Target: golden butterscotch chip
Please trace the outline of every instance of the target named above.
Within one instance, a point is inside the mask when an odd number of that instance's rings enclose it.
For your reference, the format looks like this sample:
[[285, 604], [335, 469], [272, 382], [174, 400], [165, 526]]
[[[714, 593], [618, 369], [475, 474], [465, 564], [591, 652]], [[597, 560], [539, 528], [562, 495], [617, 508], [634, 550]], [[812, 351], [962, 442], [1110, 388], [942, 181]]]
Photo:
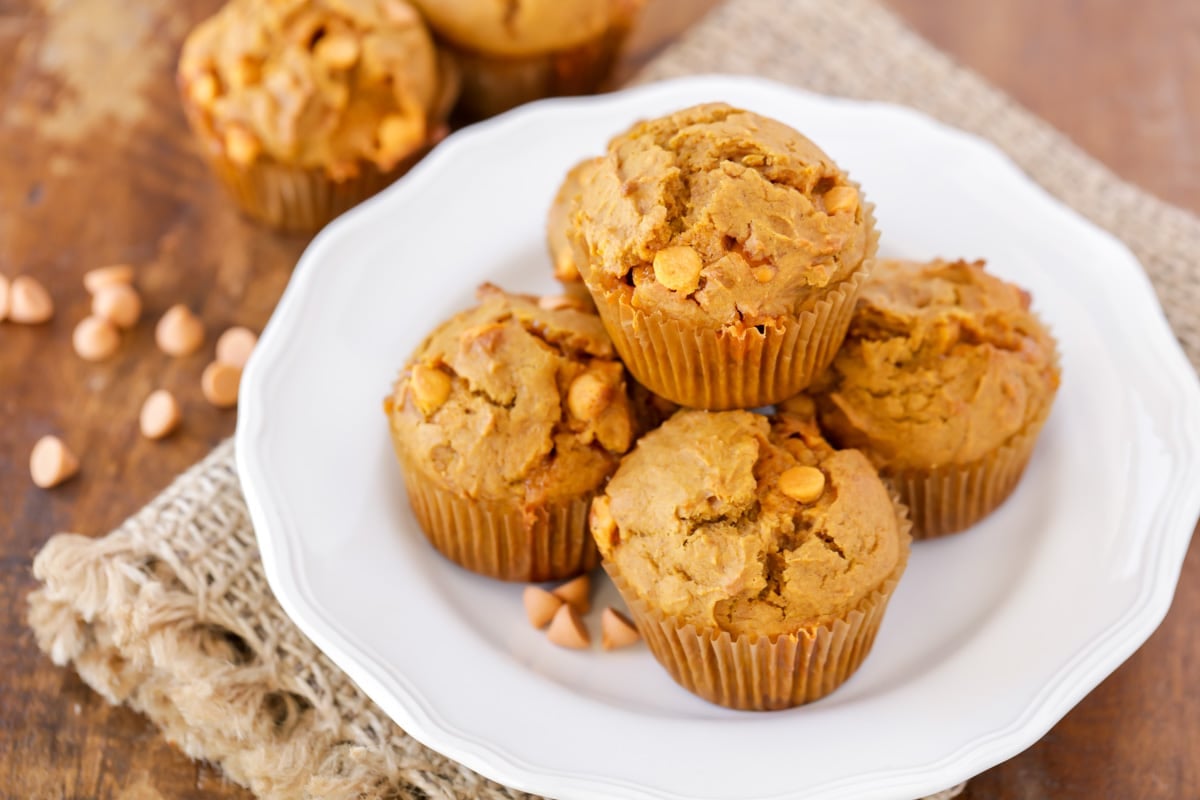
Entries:
[[585, 372], [572, 382], [568, 391], [568, 407], [572, 415], [581, 420], [588, 421], [596, 419], [607, 407], [613, 398], [614, 388], [592, 372]]
[[820, 469], [809, 466], [797, 466], [787, 470], [780, 475], [778, 485], [781, 492], [787, 496], [801, 503], [810, 503], [816, 500], [822, 495], [825, 485], [825, 475]]
[[99, 288], [94, 294], [92, 300], [92, 315], [106, 319], [121, 329], [130, 329], [137, 323], [142, 311], [142, 303], [139, 293], [128, 283], [116, 283]]
[[653, 268], [655, 279], [661, 284], [670, 290], [684, 294], [690, 294], [698, 288], [703, 263], [699, 254], [693, 248], [686, 246], [674, 246], [659, 251], [654, 255]]
[[102, 288], [113, 285], [128, 285], [132, 283], [134, 275], [133, 267], [128, 264], [114, 264], [93, 269], [84, 274], [83, 283], [86, 290], [93, 295], [99, 292]]
[[155, 334], [156, 343], [163, 352], [171, 356], [180, 357], [190, 355], [198, 350], [204, 341], [204, 324], [186, 305], [177, 304], [166, 311], [156, 325]]
[[115, 354], [120, 344], [120, 336], [116, 327], [106, 318], [95, 316], [87, 316], [77, 324], [72, 334], [72, 343], [77, 355], [88, 361], [103, 361]]
[[586, 649], [590, 644], [590, 636], [577, 611], [570, 604], [564, 604], [554, 614], [547, 632], [547, 640], [559, 646], [572, 649]]
[[451, 377], [436, 367], [424, 364], [417, 364], [413, 368], [409, 384], [412, 392], [413, 399], [420, 411], [427, 417], [431, 415], [446, 402], [450, 394], [451, 388]]
[[79, 462], [74, 453], [56, 436], [46, 435], [36, 442], [30, 457], [30, 471], [33, 482], [40, 488], [46, 489], [55, 487], [72, 477], [78, 472]]
[[626, 647], [636, 643], [640, 638], [640, 634], [632, 622], [622, 614], [611, 607], [606, 607], [601, 614], [602, 647], [605, 651]]
[[348, 34], [332, 34], [324, 37], [319, 41], [314, 49], [314, 54], [319, 61], [334, 69], [348, 69], [356, 63], [362, 50], [356, 37]]
[[853, 185], [843, 185], [834, 187], [824, 194], [823, 198], [826, 214], [837, 214], [853, 212], [857, 210], [859, 202], [858, 191]]
[[40, 324], [50, 320], [54, 313], [54, 304], [51, 296], [42, 284], [30, 276], [22, 275], [14, 279], [9, 288], [9, 297], [8, 318], [13, 322], [21, 324]]
[[144, 437], [154, 440], [164, 438], [174, 431], [179, 425], [181, 420], [181, 410], [178, 402], [172, 393], [162, 388], [151, 393], [143, 403], [139, 416], [139, 429]]
[[244, 368], [257, 342], [257, 335], [247, 328], [240, 326], [235, 326], [228, 329], [221, 334], [216, 343], [216, 360], [240, 368]]
[[539, 630], [547, 625], [563, 605], [564, 601], [546, 590], [536, 586], [527, 586], [523, 592], [523, 604], [530, 624]]
[[591, 583], [589, 575], [583, 574], [555, 588], [552, 594], [560, 599], [581, 614], [587, 613], [590, 609], [590, 599]]
[[231, 126], [224, 133], [224, 145], [227, 156], [237, 164], [246, 165], [252, 163], [261, 151], [261, 144], [255, 135], [245, 128], [240, 126]]
[[211, 404], [219, 408], [229, 408], [235, 406], [238, 400], [241, 375], [241, 369], [215, 360], [207, 366], [201, 375], [201, 386], [204, 397]]

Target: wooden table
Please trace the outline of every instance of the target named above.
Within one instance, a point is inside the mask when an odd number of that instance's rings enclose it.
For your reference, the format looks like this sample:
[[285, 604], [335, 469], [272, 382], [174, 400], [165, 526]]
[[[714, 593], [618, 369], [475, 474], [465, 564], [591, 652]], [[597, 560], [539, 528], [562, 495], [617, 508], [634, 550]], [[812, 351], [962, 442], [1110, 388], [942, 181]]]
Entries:
[[[272, 235], [238, 219], [196, 156], [175, 98], [171, 68], [186, 27], [215, 10], [219, 0], [17, 0], [0, 7], [0, 272], [37, 274], [54, 293], [59, 311], [51, 324], [34, 328], [0, 325], [0, 726], [0, 797], [152, 799], [249, 796], [210, 767], [190, 762], [135, 713], [106, 705], [69, 670], [56, 669], [38, 653], [23, 621], [31, 558], [46, 537], [61, 529], [102, 535], [233, 430], [235, 413], [211, 410], [199, 396], [198, 377], [209, 353], [172, 361], [154, 350], [151, 322], [172, 303], [185, 302], [201, 313], [212, 335], [233, 323], [263, 326], [306, 240]], [[1200, 5], [1191, 0], [965, 3], [948, 0], [892, 0], [895, 9], [925, 35], [1057, 125], [1121, 174], [1177, 203], [1200, 212]], [[1200, 792], [1200, 692], [1193, 691], [1190, 667], [1200, 660], [1192, 617], [1200, 612], [1200, 545], [1187, 558], [1173, 610], [1149, 642], [1033, 748], [972, 781], [968, 798], [1182, 798]], [[70, 329], [88, 308], [79, 277], [90, 267], [118, 261], [137, 264], [148, 319], [127, 339], [120, 357], [103, 366], [83, 363], [70, 350]], [[30, 445], [45, 432], [59, 432], [85, 459], [81, 477], [52, 492], [33, 488], [26, 468]], [[627, 74], [715, 0], [657, 0], [644, 18], [622, 72]], [[153, 444], [137, 435], [136, 412], [142, 397], [159, 385], [176, 391], [184, 406], [186, 425], [172, 440]]]

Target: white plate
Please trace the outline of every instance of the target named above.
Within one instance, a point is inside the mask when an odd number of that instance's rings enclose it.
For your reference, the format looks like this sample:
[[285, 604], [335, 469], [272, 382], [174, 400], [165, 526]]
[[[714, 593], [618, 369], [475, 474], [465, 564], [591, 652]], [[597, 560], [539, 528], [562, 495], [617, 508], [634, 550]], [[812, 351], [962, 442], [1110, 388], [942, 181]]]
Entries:
[[[1136, 260], [1124, 246], [1041, 191], [993, 146], [904, 108], [820, 97], [760, 80], [702, 76], [601, 97], [541, 102], [451, 136], [401, 182], [329, 226], [307, 250], [244, 375], [237, 443], [239, 468], [271, 587], [297, 625], [403, 728], [426, 744], [503, 783], [560, 798], [911, 798], [950, 786], [1030, 746], [1145, 640], [1166, 614], [1200, 503], [1200, 391]], [[486, 279], [519, 290], [553, 291], [543, 240], [544, 213], [565, 170], [637, 119], [717, 99], [782, 119], [809, 135], [860, 181], [877, 206], [886, 255], [986, 257], [993, 271], [1028, 288], [1062, 344], [1064, 382], [1027, 474], [1012, 500], [968, 534], [917, 545], [869, 659], [845, 686], [821, 702], [781, 713], [737, 713], [708, 705], [674, 685], [643, 646], [611, 654], [557, 650], [524, 622], [519, 587], [475, 577], [442, 560], [426, 543], [409, 511], [380, 404], [400, 366], [429, 329], [472, 302], [473, 287]]]

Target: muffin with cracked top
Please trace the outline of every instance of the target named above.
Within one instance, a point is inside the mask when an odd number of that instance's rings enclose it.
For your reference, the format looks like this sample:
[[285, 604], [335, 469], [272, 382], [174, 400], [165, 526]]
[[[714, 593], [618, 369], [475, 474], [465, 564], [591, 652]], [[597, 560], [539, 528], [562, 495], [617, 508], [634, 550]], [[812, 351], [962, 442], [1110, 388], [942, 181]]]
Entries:
[[870, 204], [864, 202], [858, 187], [816, 144], [781, 122], [722, 104], [706, 104], [640, 123], [611, 141], [606, 154], [584, 176], [568, 232], [576, 265], [629, 371], [653, 391], [683, 405], [713, 409], [746, 408], [772, 404], [799, 392], [831, 361], [845, 333], [862, 278], [868, 271], [877, 243]]
[[611, 474], [639, 431], [641, 414], [631, 401], [626, 375], [596, 314], [569, 298], [518, 296], [486, 284], [479, 291], [479, 305], [443, 323], [418, 347], [383, 405], [414, 513], [433, 545], [448, 558], [475, 572], [505, 580], [538, 581], [566, 578], [595, 566], [598, 556], [586, 526], [589, 501]]
[[881, 260], [862, 292], [846, 341], [829, 370], [812, 392], [825, 433], [840, 446], [862, 449], [910, 506], [917, 538], [930, 538], [966, 529], [998, 507], [1016, 487], [1052, 406], [1061, 376], [1054, 337], [1031, 310], [1028, 292], [985, 271], [983, 262]]
[[784, 708], [815, 700], [836, 688], [856, 670], [870, 648], [892, 592], [906, 565], [910, 540], [907, 518], [867, 459], [856, 450], [836, 450], [823, 439], [813, 419], [785, 413], [773, 419], [747, 411], [712, 412], [685, 409], [640, 440], [593, 503], [590, 524], [605, 566], [624, 598], [655, 657], [681, 685], [709, 701], [734, 708], [762, 710]]

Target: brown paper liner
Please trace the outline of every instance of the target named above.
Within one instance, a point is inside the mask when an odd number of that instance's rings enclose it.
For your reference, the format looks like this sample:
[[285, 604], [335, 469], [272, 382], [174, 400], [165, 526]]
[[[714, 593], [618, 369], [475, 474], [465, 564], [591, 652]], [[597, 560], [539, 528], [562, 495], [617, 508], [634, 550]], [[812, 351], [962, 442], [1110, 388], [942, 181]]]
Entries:
[[931, 469], [888, 470], [882, 473], [909, 508], [914, 527], [912, 536], [918, 540], [931, 539], [965, 530], [985, 517], [1001, 505], [1014, 491], [1027, 465], [1049, 410], [1048, 406], [1046, 413], [988, 456], [965, 465], [947, 465]]
[[358, 175], [344, 180], [332, 180], [324, 169], [287, 166], [261, 157], [249, 166], [241, 166], [218, 154], [210, 154], [209, 164], [246, 215], [279, 230], [295, 232], [315, 232], [346, 211], [385, 188], [407, 171], [425, 151], [423, 150], [387, 172], [382, 172], [371, 163], [363, 163]]
[[752, 408], [778, 403], [801, 392], [832, 362], [847, 333], [861, 286], [869, 275], [878, 248], [879, 234], [875, 221], [874, 204], [864, 201], [863, 207], [867, 238], [863, 264], [844, 280], [830, 287], [812, 307], [770, 325], [708, 329], [685, 325], [661, 313], [635, 309], [624, 292], [592, 293], [606, 330], [629, 371], [651, 391], [683, 406], [713, 410]]
[[690, 327], [659, 313], [635, 309], [622, 292], [596, 297], [599, 313], [615, 346], [630, 372], [651, 391], [684, 406], [714, 410], [758, 407], [773, 404], [799, 393], [831, 363], [844, 338], [866, 270], [860, 269], [828, 291], [812, 308], [791, 319], [782, 319], [772, 325], [709, 329]]
[[634, 622], [655, 658], [681, 686], [711, 703], [739, 710], [778, 710], [812, 702], [834, 691], [857, 670], [871, 649], [889, 601], [906, 566], [911, 544], [910, 523], [904, 505], [893, 496], [900, 528], [902, 552], [897, 566], [878, 588], [862, 599], [858, 605], [833, 621], [803, 628], [796, 633], [770, 637], [744, 634], [735, 636], [716, 629], [702, 629], [651, 607], [621, 576], [614, 563], [605, 560], [604, 566], [630, 610]]
[[507, 57], [484, 54], [440, 39], [438, 44], [452, 56], [459, 67], [462, 81], [456, 116], [466, 122], [484, 119], [530, 101], [548, 97], [590, 94], [598, 91], [612, 72], [618, 54], [642, 5], [642, 0], [616, 0], [620, 7], [611, 26], [601, 35], [576, 46], [556, 51], [522, 57]]
[[569, 578], [594, 568], [599, 560], [598, 551], [588, 530], [587, 521], [592, 494], [565, 503], [540, 507], [527, 513], [514, 505], [476, 500], [444, 489], [420, 470], [405, 464], [403, 472], [411, 506], [427, 538], [442, 555], [464, 568], [489, 577], [511, 581], [536, 582]]

